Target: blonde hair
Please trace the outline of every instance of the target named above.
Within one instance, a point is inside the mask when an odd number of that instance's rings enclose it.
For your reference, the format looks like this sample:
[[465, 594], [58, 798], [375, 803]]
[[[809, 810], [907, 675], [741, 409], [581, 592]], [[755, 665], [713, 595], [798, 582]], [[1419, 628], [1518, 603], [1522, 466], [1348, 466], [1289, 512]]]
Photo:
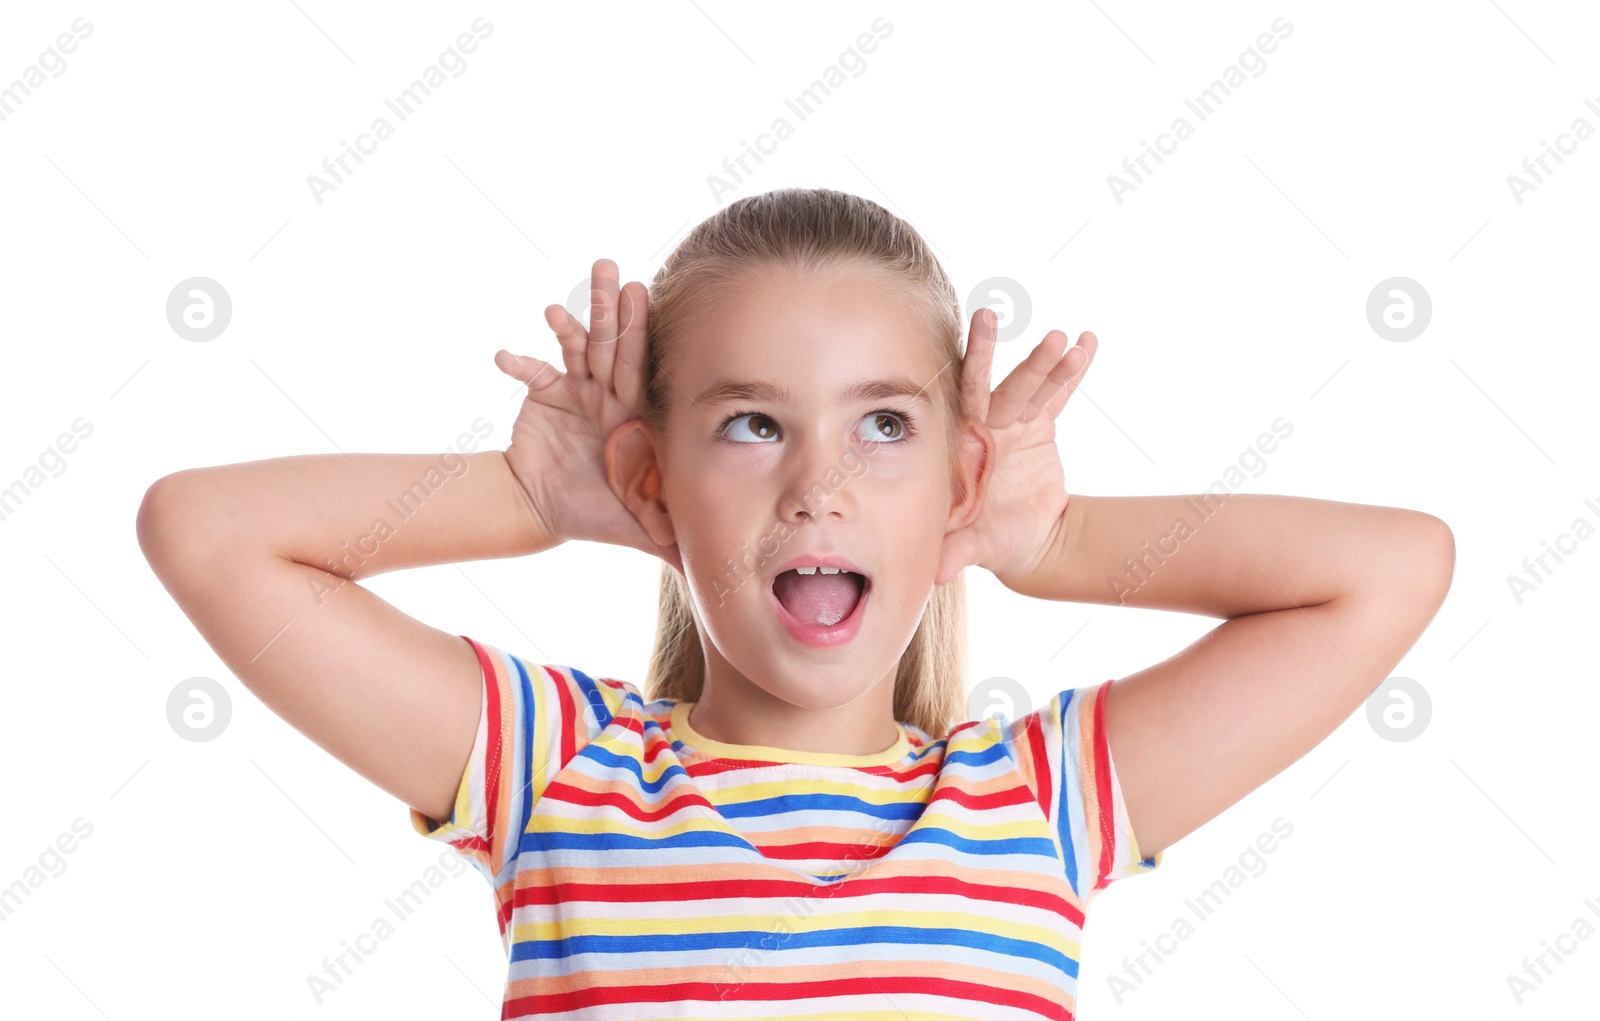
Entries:
[[[665, 261], [649, 286], [647, 387], [640, 417], [661, 434], [673, 384], [665, 369], [680, 334], [686, 334], [719, 294], [736, 286], [743, 273], [772, 266], [827, 276], [876, 269], [904, 287], [891, 289], [891, 301], [927, 321], [939, 361], [950, 366], [943, 387], [948, 441], [967, 414], [961, 392], [962, 314], [954, 288], [916, 229], [871, 200], [825, 188], [785, 188], [739, 199], [697, 225]], [[938, 739], [964, 717], [967, 659], [964, 574], [960, 571], [948, 584], [937, 585], [898, 665], [893, 700], [894, 717]], [[642, 691], [646, 700], [699, 701], [706, 663], [686, 581], [673, 566], [662, 561], [657, 632]]]

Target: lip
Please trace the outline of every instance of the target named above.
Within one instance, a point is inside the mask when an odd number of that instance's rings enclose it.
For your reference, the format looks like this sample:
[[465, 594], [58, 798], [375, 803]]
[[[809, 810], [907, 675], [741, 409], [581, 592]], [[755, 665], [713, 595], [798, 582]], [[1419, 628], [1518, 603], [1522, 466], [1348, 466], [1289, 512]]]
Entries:
[[[848, 616], [830, 628], [820, 628], [806, 625], [794, 617], [777, 598], [772, 586], [768, 586], [768, 598], [775, 612], [789, 634], [798, 642], [810, 648], [819, 649], [833, 648], [846, 644], [854, 638], [861, 628], [867, 602], [872, 590], [872, 582], [866, 575], [841, 558], [821, 558], [823, 566], [836, 566], [862, 575], [864, 582], [862, 590], [855, 606]], [[808, 566], [814, 560], [802, 557], [792, 561], [777, 573], [795, 566]], [[840, 561], [839, 563], [827, 563], [828, 559]]]

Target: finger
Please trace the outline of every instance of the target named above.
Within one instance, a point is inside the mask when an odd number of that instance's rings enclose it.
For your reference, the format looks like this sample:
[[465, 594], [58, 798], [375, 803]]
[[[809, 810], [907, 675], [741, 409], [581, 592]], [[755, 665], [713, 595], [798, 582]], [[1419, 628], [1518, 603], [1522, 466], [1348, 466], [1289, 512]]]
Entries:
[[1068, 338], [1060, 330], [1051, 330], [1022, 363], [1016, 367], [993, 392], [987, 425], [992, 429], [1005, 429], [1017, 420], [1050, 371], [1061, 359]]
[[989, 409], [989, 398], [997, 324], [997, 318], [992, 309], [982, 308], [973, 314], [962, 366], [962, 387], [963, 399], [968, 415], [979, 422], [986, 422]]
[[1079, 376], [1084, 357], [1081, 349], [1075, 347], [1069, 349], [1041, 383], [1037, 390], [1020, 413], [1019, 418], [1021, 422], [1030, 422], [1044, 411], [1048, 404], [1060, 396], [1075, 377]]
[[622, 330], [616, 348], [616, 359], [614, 367], [614, 384], [618, 399], [636, 416], [642, 412], [647, 375], [645, 371], [648, 346], [647, 326], [648, 316], [648, 290], [642, 283], [630, 282], [619, 295]]
[[[1073, 357], [1075, 352], [1082, 352], [1081, 358], [1062, 376], [1064, 381], [1056, 384], [1056, 389], [1050, 392], [1043, 410], [1052, 417], [1058, 416], [1073, 393], [1078, 389], [1092, 362], [1098, 345], [1097, 339], [1093, 333], [1087, 332], [1081, 334], [1077, 344], [1061, 359], [1064, 365]], [[1053, 370], [1052, 377], [1056, 374]]]
[[588, 333], [579, 322], [560, 304], [548, 306], [545, 310], [545, 316], [548, 324], [555, 333], [562, 352], [562, 358], [568, 374], [578, 381], [590, 377], [586, 352], [588, 345]]
[[607, 389], [612, 388], [612, 374], [616, 353], [616, 342], [618, 335], [618, 295], [619, 273], [615, 261], [602, 258], [594, 262], [591, 276], [589, 341], [587, 355], [590, 374]]
[[501, 348], [494, 356], [495, 363], [502, 371], [525, 384], [530, 391], [541, 390], [557, 381], [562, 374], [548, 362], [529, 356], [518, 355]]

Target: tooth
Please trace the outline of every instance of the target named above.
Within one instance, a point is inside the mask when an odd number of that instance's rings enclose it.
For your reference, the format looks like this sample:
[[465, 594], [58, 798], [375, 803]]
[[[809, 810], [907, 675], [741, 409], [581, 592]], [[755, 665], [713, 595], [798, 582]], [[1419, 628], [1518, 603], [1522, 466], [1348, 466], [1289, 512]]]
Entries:
[[839, 574], [841, 569], [823, 566], [817, 569], [823, 574]]
[[810, 575], [815, 574], [817, 569], [814, 567], [799, 567], [794, 569], [798, 574], [805, 575]]

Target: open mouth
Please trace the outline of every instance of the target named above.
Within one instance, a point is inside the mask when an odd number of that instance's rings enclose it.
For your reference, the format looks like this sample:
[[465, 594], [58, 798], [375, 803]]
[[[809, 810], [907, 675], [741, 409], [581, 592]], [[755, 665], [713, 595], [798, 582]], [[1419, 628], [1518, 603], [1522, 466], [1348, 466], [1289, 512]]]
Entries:
[[813, 566], [786, 570], [776, 575], [771, 586], [773, 599], [786, 627], [801, 642], [814, 647], [826, 647], [849, 641], [858, 630], [863, 608], [871, 586], [867, 576], [843, 569]]
[[852, 614], [865, 588], [866, 576], [838, 568], [816, 567], [803, 567], [782, 572], [772, 581], [774, 594], [787, 611], [798, 621], [810, 627], [832, 627]]

